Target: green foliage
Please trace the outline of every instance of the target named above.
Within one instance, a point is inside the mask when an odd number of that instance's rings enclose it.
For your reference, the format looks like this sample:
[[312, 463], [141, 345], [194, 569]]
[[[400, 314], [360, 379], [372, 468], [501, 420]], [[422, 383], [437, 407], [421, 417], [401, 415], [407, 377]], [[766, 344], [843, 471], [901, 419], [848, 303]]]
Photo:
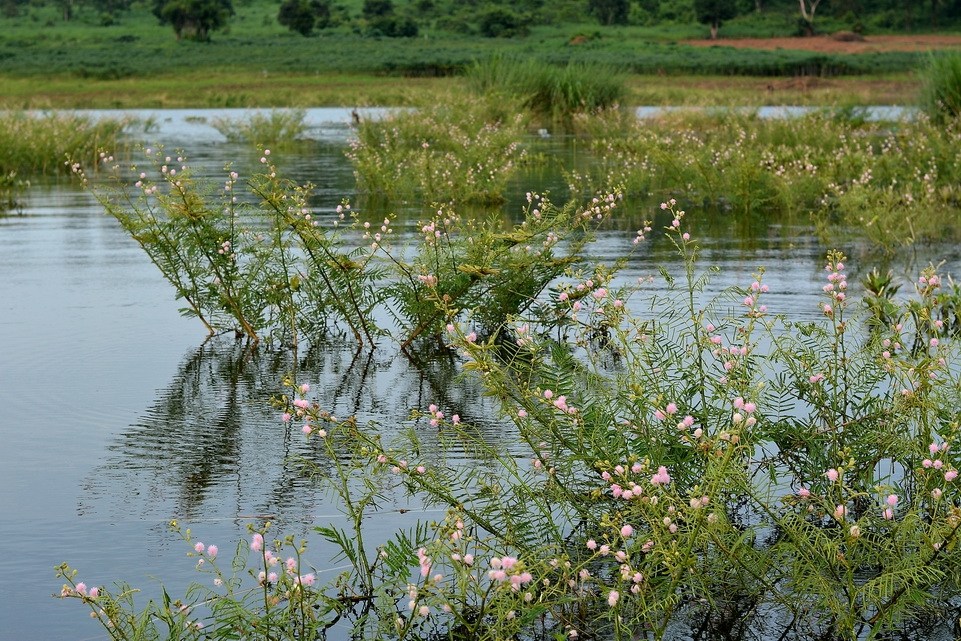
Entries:
[[[225, 169], [226, 179], [218, 188], [209, 181], [194, 178], [185, 158], [147, 150], [147, 161], [154, 166], [142, 172], [135, 166], [130, 170], [136, 182], [131, 186], [121, 182], [126, 177], [110, 156], [102, 158], [118, 182], [114, 189], [95, 192], [101, 203], [143, 249], [186, 304], [181, 313], [199, 318], [210, 334], [229, 331], [254, 343], [266, 338], [279, 344], [296, 346], [301, 340], [318, 339], [339, 324], [350, 331], [357, 343], [372, 345], [379, 332], [369, 316], [383, 296], [374, 284], [381, 274], [371, 262], [378, 249], [378, 244], [344, 247], [337, 226], [325, 229], [315, 224], [308, 201], [311, 187], [279, 178], [266, 149], [261, 161], [266, 171], [249, 177], [246, 194], [237, 172]], [[73, 169], [87, 182], [79, 164]]]
[[961, 114], [961, 55], [953, 53], [931, 55], [926, 66], [922, 72], [922, 83], [921, 108], [934, 122], [943, 123], [956, 121]]
[[357, 130], [358, 139], [348, 153], [361, 189], [367, 193], [392, 198], [417, 195], [429, 202], [489, 203], [501, 201], [507, 181], [515, 173], [525, 154], [519, 144], [525, 122], [525, 115], [513, 113], [510, 102], [475, 100], [470, 95], [420, 105], [416, 110], [399, 111], [383, 119], [362, 121]]
[[228, 19], [235, 13], [231, 0], [156, 0], [154, 6], [154, 14], [165, 24], [170, 24], [173, 28], [177, 39], [194, 40], [206, 43], [210, 38], [210, 32], [221, 29], [226, 26]]
[[570, 63], [564, 66], [551, 65], [533, 60], [504, 57], [496, 57], [472, 64], [467, 70], [466, 77], [469, 86], [476, 94], [488, 96], [495, 95], [503, 100], [514, 99], [537, 117], [549, 123], [566, 124], [577, 113], [609, 108], [617, 105], [624, 98], [626, 77], [614, 68], [594, 65]]
[[480, 33], [484, 36], [490, 38], [509, 38], [528, 36], [530, 20], [505, 7], [495, 6], [480, 14], [478, 20]]
[[591, 193], [604, 184], [622, 184], [626, 197], [675, 197], [694, 207], [735, 214], [734, 220], [744, 221], [762, 211], [798, 219], [813, 211], [825, 235], [836, 235], [840, 229], [855, 229], [860, 237], [869, 239], [875, 247], [888, 251], [913, 243], [956, 235], [953, 223], [961, 198], [956, 185], [961, 176], [953, 159], [961, 147], [961, 136], [955, 127], [941, 127], [924, 118], [893, 123], [870, 122], [855, 112], [828, 110], [797, 117], [762, 119], [751, 113], [694, 111], [638, 120], [616, 112], [576, 118], [573, 126], [591, 135], [593, 156], [597, 161], [586, 170], [570, 171], [569, 183], [575, 193]]
[[290, 148], [304, 141], [308, 128], [305, 122], [306, 111], [302, 109], [288, 109], [253, 113], [241, 119], [230, 119], [216, 118], [211, 123], [229, 142], [245, 144], [252, 148], [257, 147], [271, 147], [275, 149]]
[[[890, 323], [864, 325], [848, 286], [844, 256], [828, 253], [818, 321], [799, 322], [771, 313], [777, 301], [761, 269], [736, 288], [715, 292], [684, 212], [669, 200], [661, 206], [665, 239], [684, 260], [678, 273], [661, 272], [668, 287], [659, 294], [615, 277], [623, 262], [575, 266], [544, 291], [517, 292], [529, 302], [482, 340], [472, 332], [455, 296], [434, 295], [435, 310], [452, 320], [445, 337], [462, 356], [462, 370], [500, 404], [500, 417], [515, 442], [508, 451], [436, 404], [413, 411], [407, 432], [388, 442], [378, 427], [336, 417], [291, 378], [275, 404], [325, 454], [323, 466], [303, 465], [338, 498], [346, 525], [319, 524], [316, 532], [333, 547], [340, 574], [322, 586], [308, 568], [305, 543], [288, 538], [269, 541], [265, 525], [238, 544], [229, 570], [214, 549], [183, 534], [205, 578], [183, 598], [135, 605], [130, 587], [88, 587], [64, 564], [60, 597], [79, 600], [115, 639], [230, 639], [256, 631], [271, 639], [316, 638], [340, 620], [355, 638], [558, 638], [586, 634], [625, 641], [641, 630], [658, 640], [695, 616], [706, 636], [731, 639], [740, 630], [852, 641], [923, 635], [930, 621], [950, 621], [951, 604], [961, 593], [959, 439], [961, 402], [955, 330], [940, 317], [944, 286], [934, 267], [922, 270], [910, 299], [892, 302]], [[421, 521], [374, 549], [365, 526], [400, 500], [440, 509], [444, 517]], [[508, 233], [520, 246], [537, 225], [556, 226], [562, 214], [532, 194], [526, 223]], [[447, 229], [434, 226], [420, 255], [424, 265], [437, 265]], [[599, 198], [574, 218], [595, 221], [614, 200]], [[446, 291], [444, 281], [421, 276], [427, 290]], [[643, 248], [653, 230], [645, 224], [634, 243]], [[497, 277], [486, 264], [460, 272]], [[555, 259], [537, 249], [539, 263]]]
[[486, 338], [498, 336], [510, 318], [527, 310], [550, 283], [581, 260], [580, 254], [591, 239], [590, 231], [609, 217], [618, 204], [616, 193], [594, 199], [587, 209], [578, 208], [573, 202], [560, 209], [540, 194], [530, 194], [522, 222], [506, 230], [497, 219], [463, 221], [455, 212], [442, 209], [429, 221], [419, 223], [423, 241], [411, 262], [404, 262], [400, 256], [392, 257], [398, 270], [397, 281], [390, 289], [396, 316], [404, 332], [403, 348], [422, 336], [440, 340], [445, 331], [453, 331], [452, 323], [468, 320]]
[[69, 166], [64, 162], [69, 158], [96, 167], [99, 160], [98, 153], [103, 148], [117, 148], [122, 131], [127, 123], [117, 120], [106, 119], [94, 120], [88, 116], [66, 113], [29, 113], [14, 111], [0, 112], [0, 175], [10, 176], [12, 180], [23, 180], [35, 176], [49, 176], [70, 172]]
[[590, 13], [595, 16], [601, 25], [606, 25], [625, 24], [627, 20], [630, 4], [628, 0], [588, 0], [588, 8]]
[[698, 22], [711, 25], [711, 38], [717, 38], [717, 32], [723, 21], [729, 20], [737, 15], [737, 7], [729, 0], [694, 0], [694, 9]]
[[285, 0], [281, 3], [278, 15], [278, 22], [293, 31], [309, 37], [315, 27], [323, 29], [330, 25], [331, 17], [331, 2], [327, 0]]

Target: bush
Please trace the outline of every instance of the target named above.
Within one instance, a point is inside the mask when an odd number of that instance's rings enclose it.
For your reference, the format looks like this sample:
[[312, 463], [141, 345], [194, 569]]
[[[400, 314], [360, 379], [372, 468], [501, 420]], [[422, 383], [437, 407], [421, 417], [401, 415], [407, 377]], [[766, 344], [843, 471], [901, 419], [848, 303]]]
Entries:
[[325, 28], [329, 25], [331, 18], [331, 9], [329, 0], [286, 0], [279, 6], [278, 21], [281, 25], [286, 26], [291, 30], [306, 36], [310, 35], [315, 27]]
[[500, 7], [494, 7], [481, 14], [479, 21], [479, 30], [482, 36], [493, 38], [502, 38], [523, 37], [529, 34], [528, 20], [511, 10]]
[[922, 84], [921, 107], [926, 114], [938, 123], [956, 119], [961, 113], [961, 53], [945, 53], [930, 56], [928, 63], [922, 74]]

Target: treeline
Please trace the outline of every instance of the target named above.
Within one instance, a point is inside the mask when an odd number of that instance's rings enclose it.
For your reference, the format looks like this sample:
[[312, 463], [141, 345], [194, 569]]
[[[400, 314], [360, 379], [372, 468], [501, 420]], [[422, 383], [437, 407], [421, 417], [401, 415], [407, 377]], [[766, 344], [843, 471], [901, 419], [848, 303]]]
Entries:
[[[961, 0], [275, 0], [278, 23], [306, 36], [332, 29], [374, 37], [415, 37], [429, 31], [476, 36], [518, 38], [526, 36], [536, 25], [593, 24], [600, 26], [656, 26], [662, 24], [708, 24], [713, 38], [718, 36], [724, 24], [737, 23], [761, 35], [812, 35], [821, 31], [845, 29], [854, 33], [943, 29], [961, 24]], [[170, 25], [178, 39], [207, 40], [211, 32], [226, 26], [235, 11], [234, 0], [0, 0], [0, 9], [6, 17], [15, 17], [32, 6], [54, 7], [63, 20], [70, 21], [80, 14], [92, 15], [103, 25], [115, 24], [136, 3], [146, 4], [161, 23]], [[243, 5], [252, 0], [236, 0]]]

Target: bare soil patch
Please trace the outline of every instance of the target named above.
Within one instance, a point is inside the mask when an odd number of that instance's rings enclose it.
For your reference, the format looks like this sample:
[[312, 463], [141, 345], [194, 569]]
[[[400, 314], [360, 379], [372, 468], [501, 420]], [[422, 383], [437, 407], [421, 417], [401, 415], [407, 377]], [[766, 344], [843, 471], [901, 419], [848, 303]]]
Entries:
[[701, 47], [722, 46], [739, 48], [773, 50], [780, 49], [800, 50], [831, 54], [856, 54], [901, 51], [926, 51], [942, 49], [961, 49], [961, 34], [919, 34], [915, 35], [883, 35], [865, 36], [860, 42], [834, 38], [831, 34], [811, 37], [754, 38], [686, 40], [683, 44]]

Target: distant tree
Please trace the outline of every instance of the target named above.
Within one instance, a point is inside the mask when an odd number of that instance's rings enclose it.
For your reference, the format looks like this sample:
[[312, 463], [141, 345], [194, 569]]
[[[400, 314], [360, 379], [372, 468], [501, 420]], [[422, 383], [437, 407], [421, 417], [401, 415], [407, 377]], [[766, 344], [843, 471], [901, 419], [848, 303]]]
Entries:
[[693, 6], [698, 21], [703, 24], [710, 24], [711, 40], [716, 39], [718, 31], [723, 21], [731, 19], [737, 15], [737, 8], [731, 0], [694, 0]]
[[178, 40], [183, 39], [202, 41], [209, 41], [209, 33], [225, 26], [229, 18], [234, 12], [231, 0], [156, 0], [153, 11], [162, 23], [172, 25]]
[[365, 19], [370, 20], [394, 14], [394, 6], [392, 0], [364, 0], [362, 7], [362, 15]]
[[331, 19], [331, 5], [330, 0], [284, 0], [280, 6], [278, 17], [278, 23], [304, 36], [309, 36], [315, 27], [323, 29], [330, 25]]
[[384, 15], [368, 21], [368, 32], [372, 35], [378, 35], [390, 38], [411, 37], [417, 37], [419, 30], [417, 24], [412, 18], [393, 15]]
[[630, 7], [630, 0], [588, 0], [588, 9], [591, 14], [595, 16], [602, 25], [622, 24], [626, 23]]
[[805, 34], [809, 36], [813, 36], [815, 32], [814, 27], [814, 20], [816, 9], [822, 0], [799, 0], [800, 11], [801, 15], [801, 24]]
[[480, 15], [478, 24], [481, 35], [491, 38], [499, 37], [506, 38], [526, 36], [529, 32], [528, 21], [522, 16], [511, 10], [504, 7], [493, 7]]

